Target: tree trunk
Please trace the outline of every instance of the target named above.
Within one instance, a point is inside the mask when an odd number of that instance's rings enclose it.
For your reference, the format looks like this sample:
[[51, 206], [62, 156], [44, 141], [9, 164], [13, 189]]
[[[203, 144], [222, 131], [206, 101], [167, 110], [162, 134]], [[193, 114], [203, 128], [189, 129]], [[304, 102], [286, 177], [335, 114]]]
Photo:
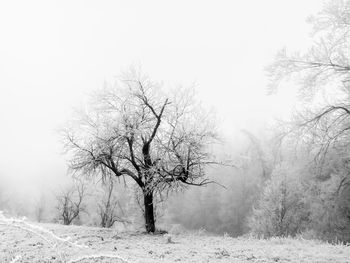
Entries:
[[145, 226], [147, 233], [154, 233], [155, 231], [154, 209], [153, 204], [153, 193], [144, 192], [144, 204], [145, 212], [144, 210], [145, 222]]

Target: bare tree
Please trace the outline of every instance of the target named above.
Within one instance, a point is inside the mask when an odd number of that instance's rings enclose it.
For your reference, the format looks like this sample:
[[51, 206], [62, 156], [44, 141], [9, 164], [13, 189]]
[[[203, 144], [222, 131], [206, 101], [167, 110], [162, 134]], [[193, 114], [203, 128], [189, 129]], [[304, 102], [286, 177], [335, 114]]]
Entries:
[[[335, 194], [341, 197], [341, 201], [333, 198], [331, 205], [336, 208], [342, 202], [344, 212], [342, 217], [346, 222], [347, 228], [350, 229], [350, 219], [345, 213], [349, 213], [349, 205], [350, 165], [349, 150], [350, 140], [350, 39], [350, 1], [329, 1], [321, 12], [309, 19], [314, 28], [314, 45], [304, 54], [299, 53], [289, 54], [283, 49], [269, 68], [271, 79], [271, 86], [273, 90], [283, 81], [291, 77], [297, 80], [300, 84], [299, 91], [309, 99], [317, 98], [321, 90], [326, 95], [322, 106], [315, 109], [309, 109], [306, 114], [301, 114], [295, 129], [300, 134], [303, 141], [312, 145], [317, 166], [317, 173], [321, 180], [330, 180], [334, 174], [339, 179], [333, 181], [337, 184]], [[342, 227], [342, 231], [346, 230]]]
[[248, 225], [250, 226], [252, 233], [262, 237], [279, 236], [285, 236], [294, 235], [303, 230], [308, 220], [308, 216], [307, 206], [304, 201], [305, 198], [304, 193], [305, 190], [300, 182], [298, 177], [292, 167], [287, 163], [283, 163], [277, 167], [276, 167], [267, 183], [260, 199], [256, 207], [254, 207], [252, 212], [248, 219]]
[[349, 93], [350, 69], [349, 43], [350, 15], [350, 1], [329, 1], [323, 10], [317, 15], [309, 18], [309, 22], [313, 25], [314, 30], [313, 35], [314, 43], [305, 53], [299, 52], [289, 53], [285, 47], [278, 53], [274, 62], [268, 68], [271, 79], [270, 86], [273, 90], [284, 80], [289, 77], [296, 79], [300, 84], [302, 95], [308, 95], [312, 97], [319, 89], [331, 83], [335, 83], [347, 93]]
[[85, 211], [85, 207], [83, 202], [86, 195], [86, 186], [83, 182], [79, 181], [73, 186], [64, 190], [56, 196], [58, 204], [57, 209], [59, 213], [59, 218], [63, 220], [63, 225], [70, 225], [73, 221], [75, 219], [79, 217], [80, 213]]
[[[257, 162], [261, 167], [261, 176], [263, 180], [267, 180], [269, 178], [272, 168], [273, 167], [271, 167], [273, 163], [270, 159], [268, 155], [268, 154], [263, 147], [262, 143], [255, 135], [248, 131], [244, 130], [242, 130], [242, 131], [246, 136], [249, 140], [250, 145], [249, 146], [247, 151], [251, 153], [247, 153], [253, 156], [254, 162]], [[272, 146], [270, 142], [270, 148], [272, 148], [273, 144]], [[246, 165], [250, 165], [248, 163], [248, 161]]]
[[284, 80], [291, 77], [297, 80], [300, 84], [300, 91], [302, 95], [306, 95], [310, 99], [315, 97], [322, 90], [328, 95], [322, 106], [312, 110], [310, 109], [305, 113], [299, 116], [296, 126], [304, 139], [312, 143], [317, 149], [315, 160], [322, 165], [330, 148], [347, 149], [349, 145], [350, 133], [350, 105], [349, 101], [350, 93], [350, 1], [346, 1], [330, 1], [325, 5], [324, 9], [315, 16], [308, 18], [314, 29], [314, 37], [315, 41], [312, 47], [308, 51], [303, 54], [299, 52], [292, 54], [288, 54], [284, 48], [277, 56], [274, 63], [268, 68], [271, 78], [271, 86], [273, 90]]
[[99, 202], [98, 207], [100, 219], [100, 223], [101, 227], [109, 228], [113, 226], [115, 222], [129, 223], [127, 222], [129, 221], [125, 219], [123, 210], [120, 204], [116, 198], [114, 194], [114, 183], [113, 178], [108, 178], [105, 183], [106, 193], [102, 200]]
[[155, 232], [154, 209], [154, 196], [160, 193], [169, 191], [177, 187], [194, 186], [202, 186], [212, 182], [205, 177], [205, 166], [216, 163], [210, 153], [210, 147], [217, 139], [211, 115], [205, 112], [195, 100], [195, 94], [192, 90], [179, 88], [171, 93], [162, 89], [160, 84], [152, 81], [147, 77], [132, 69], [112, 87], [107, 87], [96, 94], [89, 108], [71, 125], [64, 131], [64, 139], [66, 150], [71, 154], [70, 167], [74, 173], [88, 176], [105, 175], [113, 175], [117, 177], [130, 178], [141, 188], [143, 195], [145, 226], [147, 232]]

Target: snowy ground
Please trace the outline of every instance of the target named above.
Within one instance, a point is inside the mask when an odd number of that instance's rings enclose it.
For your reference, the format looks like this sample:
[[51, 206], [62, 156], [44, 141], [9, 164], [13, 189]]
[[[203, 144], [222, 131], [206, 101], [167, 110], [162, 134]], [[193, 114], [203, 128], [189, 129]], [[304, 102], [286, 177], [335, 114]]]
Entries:
[[[18, 220], [14, 221], [9, 220], [5, 222], [0, 220], [0, 263], [13, 262], [81, 262], [168, 262], [295, 262], [350, 262], [350, 246], [340, 245], [333, 245], [316, 241], [289, 239], [282, 239], [260, 240], [244, 238], [233, 238], [225, 236], [215, 236], [199, 232], [195, 233], [189, 233], [158, 235], [150, 235], [129, 232], [119, 233], [114, 230], [79, 226], [66, 226], [50, 224], [40, 224]], [[83, 258], [90, 255], [91, 258]]]

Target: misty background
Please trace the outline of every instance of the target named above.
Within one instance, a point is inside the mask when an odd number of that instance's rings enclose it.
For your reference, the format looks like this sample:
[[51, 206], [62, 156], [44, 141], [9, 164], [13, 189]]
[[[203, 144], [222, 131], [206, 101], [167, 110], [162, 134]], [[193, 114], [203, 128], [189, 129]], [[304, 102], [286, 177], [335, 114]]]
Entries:
[[[195, 86], [197, 97], [205, 107], [214, 111], [217, 119], [218, 130], [224, 143], [217, 151], [224, 156], [232, 158], [241, 169], [223, 167], [209, 169], [209, 175], [225, 186], [211, 185], [204, 188], [194, 188], [173, 195], [164, 206], [162, 220], [194, 229], [205, 228], [210, 231], [221, 233], [230, 232], [235, 235], [247, 233], [246, 217], [262, 191], [264, 175], [272, 172], [277, 150], [270, 140], [278, 126], [278, 120], [288, 120], [299, 104], [296, 85], [290, 83], [281, 88], [278, 93], [268, 94], [268, 78], [265, 69], [273, 60], [278, 50], [285, 46], [293, 50], [306, 50], [312, 42], [311, 25], [306, 22], [306, 18], [322, 9], [323, 4], [320, 0], [300, 1], [268, 1], [127, 1], [1, 1], [0, 6], [0, 124], [0, 176], [1, 190], [14, 205], [17, 214], [35, 217], [38, 200], [45, 199], [55, 207], [53, 194], [71, 182], [71, 177], [68, 173], [67, 156], [63, 155], [63, 149], [58, 132], [77, 109], [84, 108], [92, 92], [111, 82], [130, 66], [141, 67], [152, 79], [163, 81], [165, 87]], [[134, 200], [132, 186], [126, 195], [121, 184], [117, 194], [125, 205], [124, 210], [136, 211], [135, 203], [129, 205], [129, 200]], [[203, 216], [204, 211], [217, 217]], [[87, 222], [93, 224], [90, 217]], [[282, 170], [289, 169], [277, 166]]]
[[92, 1], [36, 1], [32, 2], [20, 1], [2, 2], [0, 7], [1, 31], [0, 56], [1, 88], [0, 107], [1, 135], [0, 170], [1, 178], [22, 193], [35, 193], [43, 187], [50, 187], [66, 176], [66, 164], [56, 130], [67, 120], [72, 109], [81, 107], [89, 94], [95, 89], [102, 87], [105, 81], [110, 81], [131, 64], [140, 65], [152, 78], [163, 81], [168, 85], [189, 85], [196, 83], [198, 94], [205, 104], [217, 111], [222, 129], [228, 140], [234, 143], [239, 129], [258, 129], [272, 118], [287, 115], [293, 104], [293, 90], [273, 96], [266, 96], [266, 74], [263, 70], [279, 48], [286, 46], [305, 47], [310, 32], [304, 19], [320, 7], [320, 1], [296, 1], [285, 3], [277, 1], [246, 1], [242, 3], [227, 1], [214, 2], [182, 1], [171, 3], [161, 1], [137, 2], [107, 1], [100, 3]]

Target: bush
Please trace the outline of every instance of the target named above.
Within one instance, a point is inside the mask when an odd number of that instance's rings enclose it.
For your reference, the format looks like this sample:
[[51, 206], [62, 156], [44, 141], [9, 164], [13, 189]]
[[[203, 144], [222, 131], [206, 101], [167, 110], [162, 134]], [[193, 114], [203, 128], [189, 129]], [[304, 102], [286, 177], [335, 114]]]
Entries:
[[258, 203], [257, 207], [253, 209], [253, 212], [247, 221], [253, 235], [264, 238], [274, 236], [293, 236], [305, 229], [308, 218], [308, 213], [304, 197], [304, 190], [295, 173], [291, 172], [286, 168], [279, 166], [274, 170], [270, 179], [266, 182], [266, 186]]
[[338, 175], [332, 174], [328, 180], [323, 182], [319, 182], [310, 194], [310, 216], [311, 222], [310, 227], [316, 231], [319, 238], [329, 241], [339, 241], [350, 242], [350, 188], [348, 185], [342, 186], [341, 182], [345, 180]]

